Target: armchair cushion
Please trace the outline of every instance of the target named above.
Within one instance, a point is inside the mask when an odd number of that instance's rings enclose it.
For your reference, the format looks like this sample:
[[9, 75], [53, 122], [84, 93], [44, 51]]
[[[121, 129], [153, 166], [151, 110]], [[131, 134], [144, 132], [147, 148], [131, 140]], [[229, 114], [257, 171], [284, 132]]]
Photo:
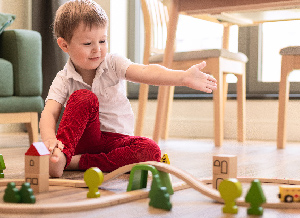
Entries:
[[7, 30], [3, 32], [0, 36], [0, 57], [12, 63], [13, 67], [14, 83], [14, 96], [40, 96], [42, 92], [42, 68], [41, 63], [42, 53], [42, 42], [40, 34], [38, 32], [29, 30], [13, 29], [15, 30]]
[[16, 16], [12, 14], [0, 13], [0, 35], [3, 32], [6, 27], [7, 27], [14, 21]]
[[41, 96], [32, 96], [30, 97], [26, 96], [24, 97], [13, 96], [9, 97], [1, 97], [0, 100], [0, 105], [1, 105], [0, 109], [0, 113], [11, 113], [30, 112], [39, 112], [39, 113], [43, 110], [44, 102]]
[[0, 58], [0, 93], [0, 97], [7, 96], [12, 96], [13, 94], [13, 67], [11, 63], [5, 60]]

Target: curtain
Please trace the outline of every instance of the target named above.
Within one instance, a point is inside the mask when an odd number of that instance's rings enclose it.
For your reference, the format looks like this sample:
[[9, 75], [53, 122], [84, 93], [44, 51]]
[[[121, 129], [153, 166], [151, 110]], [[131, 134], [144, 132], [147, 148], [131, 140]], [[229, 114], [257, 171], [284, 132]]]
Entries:
[[32, 29], [41, 33], [42, 39], [42, 60], [43, 82], [43, 91], [42, 96], [44, 100], [47, 97], [49, 89], [52, 83], [52, 82], [58, 71], [62, 70], [69, 56], [66, 54], [59, 48], [53, 35], [53, 28], [52, 26], [57, 8], [68, 0], [49, 0], [45, 1], [37, 0], [32, 0]]

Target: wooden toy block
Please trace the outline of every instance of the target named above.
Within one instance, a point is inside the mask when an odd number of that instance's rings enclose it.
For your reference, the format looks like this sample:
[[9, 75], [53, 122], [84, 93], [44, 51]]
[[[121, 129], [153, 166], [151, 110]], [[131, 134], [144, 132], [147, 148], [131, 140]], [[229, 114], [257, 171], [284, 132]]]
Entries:
[[232, 178], [237, 178], [237, 156], [235, 155], [217, 155], [213, 156], [213, 188], [218, 189], [219, 184], [225, 179]]
[[[213, 157], [213, 174], [223, 174], [232, 175], [236, 175], [237, 171], [237, 156], [235, 155], [216, 155], [214, 156]], [[234, 178], [236, 177], [231, 177]]]
[[49, 157], [50, 153], [48, 149], [46, 147], [43, 142], [34, 142], [29, 148], [25, 154], [25, 182], [29, 182], [34, 193], [45, 192], [49, 190]]
[[266, 198], [263, 192], [260, 181], [257, 179], [256, 179], [252, 181], [251, 186], [246, 196], [245, 201], [249, 203], [250, 203], [250, 207], [247, 210], [247, 214], [250, 215], [263, 215], [263, 209], [260, 205], [266, 202]]
[[21, 203], [28, 203], [32, 204], [36, 202], [36, 199], [34, 195], [33, 196], [33, 191], [30, 186], [30, 183], [24, 182], [26, 183], [23, 183], [21, 188], [19, 192], [21, 197]]
[[84, 180], [89, 189], [89, 193], [88, 191], [87, 196], [89, 198], [96, 198], [100, 197], [100, 193], [98, 189], [98, 187], [102, 184], [104, 177], [102, 172], [99, 168], [95, 167], [92, 167], [85, 171], [84, 176]]
[[49, 189], [49, 175], [47, 174], [27, 174], [29, 173], [25, 174], [25, 182], [30, 183], [32, 189], [34, 193], [35, 194], [43, 192], [47, 192]]
[[241, 196], [242, 194], [242, 188], [241, 184], [237, 179], [233, 178], [234, 179], [227, 179], [221, 182], [219, 186], [219, 190], [220, 194], [224, 201], [225, 205], [223, 208], [223, 213], [228, 213], [235, 214], [238, 212], [238, 208], [236, 205], [235, 199]]
[[148, 171], [150, 170], [152, 174], [152, 176], [158, 174], [158, 170], [153, 166], [149, 165], [140, 164], [133, 167], [130, 174], [129, 181], [127, 188], [127, 191], [130, 191], [145, 188], [147, 187], [147, 179]]
[[4, 175], [3, 170], [7, 169], [6, 168], [2, 154], [0, 154], [0, 178], [4, 178]]
[[45, 174], [49, 175], [49, 157], [48, 155], [42, 156], [30, 156], [26, 155], [25, 158], [25, 172], [31, 174]]
[[160, 161], [162, 163], [170, 164], [170, 161], [168, 155], [165, 153], [162, 157]]
[[14, 203], [18, 203], [21, 202], [21, 197], [19, 193], [19, 191], [16, 187], [16, 186], [14, 182], [11, 182], [7, 184], [7, 188], [5, 189], [5, 193], [3, 197], [4, 202]]

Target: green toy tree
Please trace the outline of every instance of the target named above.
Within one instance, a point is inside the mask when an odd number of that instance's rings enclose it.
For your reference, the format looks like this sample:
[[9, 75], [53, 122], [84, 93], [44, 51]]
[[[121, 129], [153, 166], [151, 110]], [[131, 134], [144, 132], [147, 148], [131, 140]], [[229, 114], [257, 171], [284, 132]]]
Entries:
[[266, 198], [263, 192], [260, 181], [257, 179], [256, 179], [252, 181], [251, 186], [246, 196], [245, 201], [249, 203], [250, 203], [250, 207], [248, 208], [247, 213], [250, 215], [262, 215], [263, 213], [263, 209], [260, 205], [266, 202]]
[[149, 193], [150, 202], [149, 203], [150, 206], [157, 208], [168, 210], [170, 211], [172, 207], [172, 205], [170, 201], [170, 196], [166, 187], [162, 187], [161, 184], [160, 179], [158, 174], [154, 175], [152, 175], [152, 180], [151, 189]]
[[242, 192], [242, 187], [240, 182], [236, 179], [227, 179], [223, 181], [222, 181], [219, 186], [219, 190], [220, 194], [224, 201], [225, 205], [223, 208], [223, 213], [228, 213], [235, 214], [238, 212], [238, 208], [236, 205], [235, 199], [241, 196]]
[[92, 167], [87, 170], [86, 171], [84, 174], [84, 180], [89, 189], [89, 193], [88, 191], [87, 196], [89, 198], [96, 198], [100, 197], [100, 193], [98, 189], [98, 185], [99, 187], [102, 183], [104, 178], [102, 171], [98, 168], [96, 167]]
[[21, 203], [32, 203], [32, 204], [36, 202], [36, 199], [33, 193], [33, 191], [30, 186], [30, 183], [26, 182], [24, 183], [23, 183], [21, 188], [19, 192], [21, 197]]
[[2, 154], [0, 154], [0, 178], [4, 178], [4, 175], [3, 170], [7, 169], [6, 168]]
[[14, 203], [18, 203], [21, 202], [21, 197], [19, 193], [19, 191], [16, 187], [16, 186], [14, 182], [11, 182], [7, 184], [7, 188], [5, 189], [5, 193], [3, 197], [4, 202]]

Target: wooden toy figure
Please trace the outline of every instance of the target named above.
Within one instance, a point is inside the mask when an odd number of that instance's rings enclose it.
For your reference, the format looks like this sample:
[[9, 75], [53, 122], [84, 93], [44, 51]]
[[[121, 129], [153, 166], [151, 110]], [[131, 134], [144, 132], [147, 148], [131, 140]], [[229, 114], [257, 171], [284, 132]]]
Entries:
[[168, 154], [165, 153], [162, 157], [160, 161], [161, 162], [163, 163], [170, 164], [170, 160], [169, 159]]
[[34, 193], [36, 193], [45, 192], [49, 190], [49, 157], [50, 153], [48, 149], [46, 147], [43, 142], [34, 142], [29, 148], [25, 154], [25, 182], [29, 182]]
[[19, 191], [16, 187], [15, 183], [13, 182], [11, 182], [7, 184], [7, 188], [5, 189], [5, 193], [3, 197], [4, 202], [15, 203], [20, 203], [21, 201], [21, 197], [19, 193]]
[[33, 191], [30, 186], [30, 183], [24, 182], [26, 183], [23, 183], [21, 188], [19, 192], [21, 197], [21, 203], [35, 203], [36, 201], [36, 199], [34, 195], [33, 196]]
[[223, 208], [223, 213], [228, 213], [235, 214], [238, 212], [238, 208], [236, 205], [235, 199], [241, 196], [242, 194], [242, 187], [240, 182], [236, 179], [226, 179], [221, 182], [219, 186], [219, 190], [220, 194], [224, 201], [225, 205]]
[[248, 208], [247, 213], [249, 215], [262, 215], [263, 213], [263, 209], [260, 205], [266, 202], [266, 199], [262, 189], [260, 181], [257, 179], [256, 179], [252, 181], [251, 186], [246, 196], [245, 201], [249, 203], [250, 203], [250, 207]]
[[0, 178], [4, 178], [4, 175], [3, 170], [7, 169], [6, 168], [2, 154], [0, 154]]
[[96, 167], [92, 167], [85, 171], [84, 176], [84, 180], [89, 189], [89, 193], [88, 191], [87, 196], [89, 198], [96, 198], [100, 197], [100, 193], [98, 189], [98, 185], [99, 187], [102, 183], [104, 178], [102, 171], [98, 168]]

